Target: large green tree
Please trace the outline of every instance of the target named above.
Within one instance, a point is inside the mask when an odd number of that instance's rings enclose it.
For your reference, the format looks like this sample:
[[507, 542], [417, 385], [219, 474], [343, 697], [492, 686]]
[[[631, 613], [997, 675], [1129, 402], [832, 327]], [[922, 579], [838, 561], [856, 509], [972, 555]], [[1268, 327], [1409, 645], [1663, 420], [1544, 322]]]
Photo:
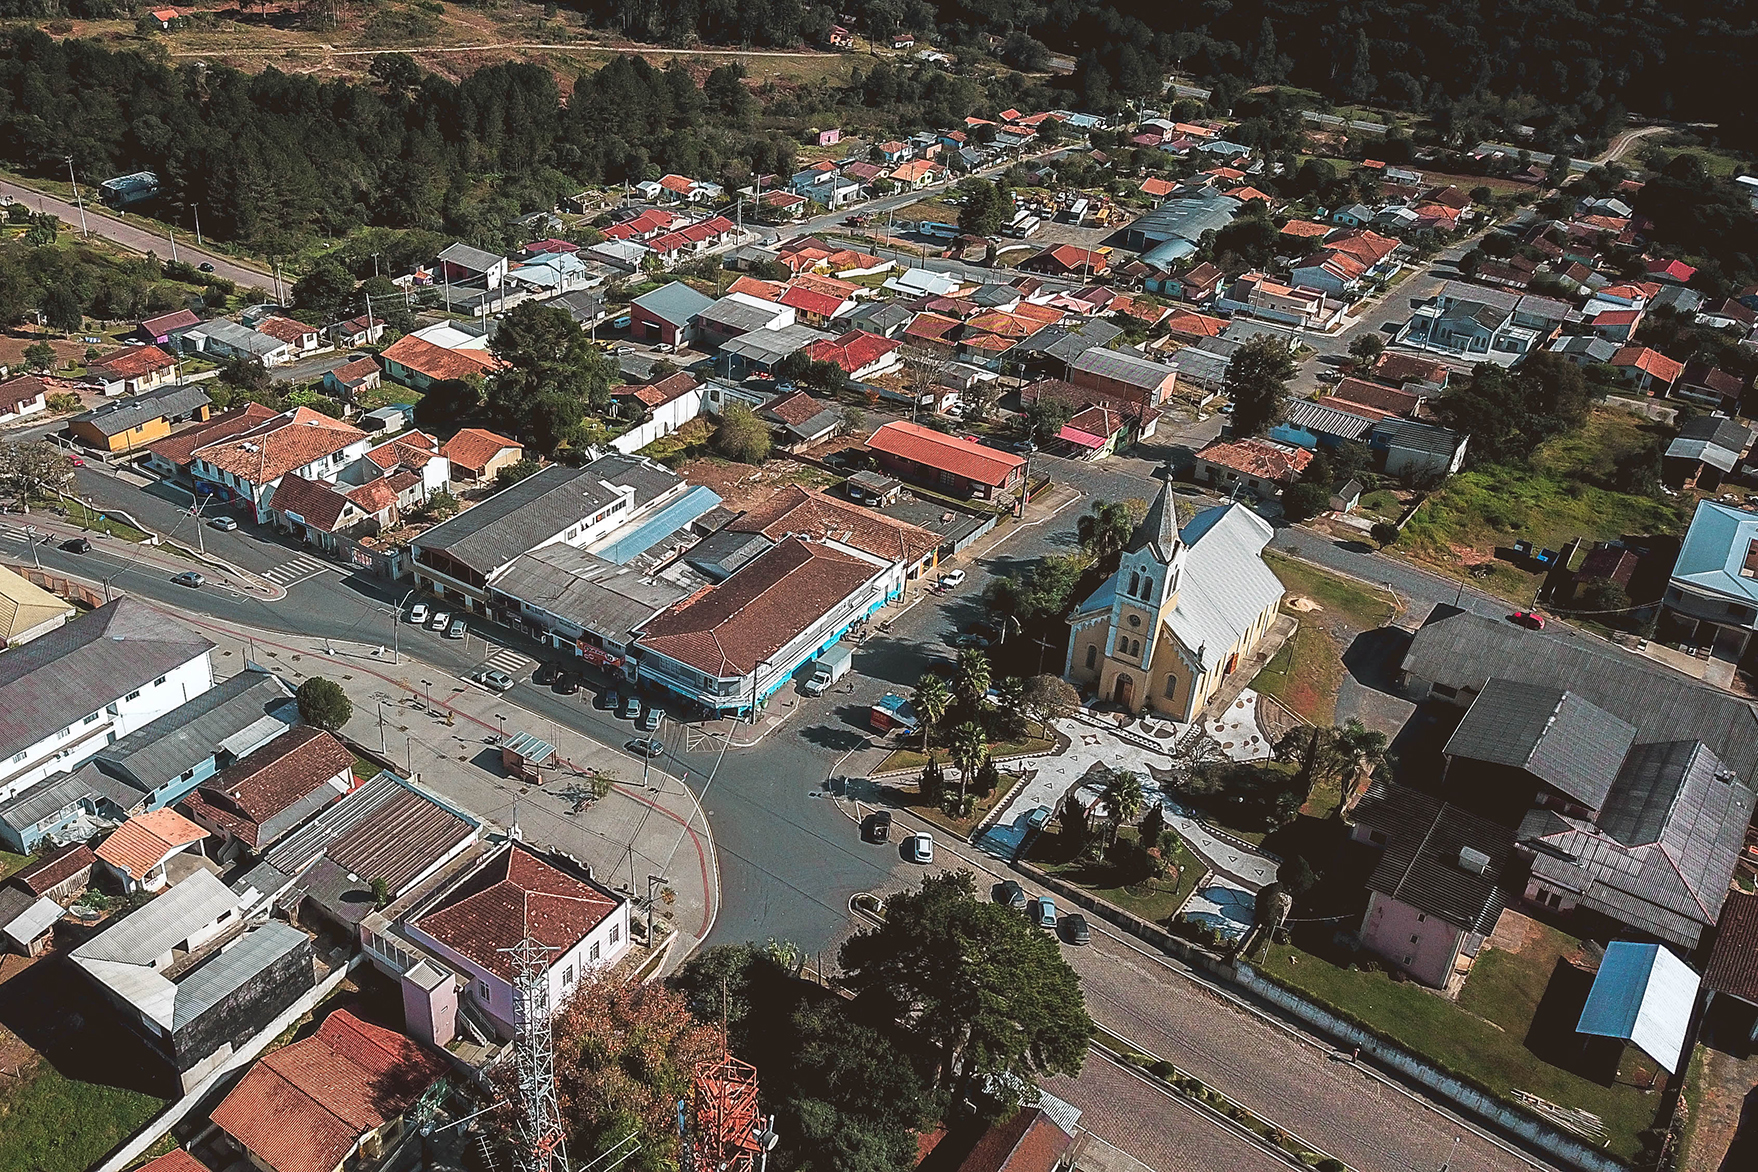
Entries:
[[1248, 341], [1236, 350], [1226, 366], [1223, 389], [1233, 404], [1232, 427], [1237, 436], [1259, 436], [1280, 418], [1287, 395], [1287, 384], [1294, 374], [1295, 366], [1287, 347], [1273, 337], [1259, 337]]
[[1593, 399], [1581, 369], [1558, 355], [1543, 350], [1530, 355], [1513, 371], [1491, 363], [1478, 363], [1469, 380], [1441, 397], [1434, 408], [1444, 423], [1471, 437], [1468, 450], [1474, 462], [1493, 463], [1524, 460], [1542, 443], [1584, 425]]
[[919, 1036], [931, 1051], [934, 1086], [956, 1103], [969, 1099], [987, 1104], [990, 1115], [1004, 1115], [1017, 1106], [1022, 1090], [1046, 1073], [1078, 1074], [1095, 1029], [1084, 1005], [1078, 978], [1062, 957], [1056, 942], [1007, 908], [977, 899], [973, 874], [963, 870], [925, 878], [920, 889], [891, 897], [884, 924], [853, 936], [839, 950], [846, 986], [856, 994], [857, 1006], [879, 1019], [896, 1021]]
[[490, 352], [505, 365], [489, 378], [487, 403], [496, 420], [546, 453], [581, 442], [587, 412], [604, 410], [610, 400], [611, 360], [592, 344], [587, 334], [564, 309], [526, 301], [506, 313], [490, 342]]

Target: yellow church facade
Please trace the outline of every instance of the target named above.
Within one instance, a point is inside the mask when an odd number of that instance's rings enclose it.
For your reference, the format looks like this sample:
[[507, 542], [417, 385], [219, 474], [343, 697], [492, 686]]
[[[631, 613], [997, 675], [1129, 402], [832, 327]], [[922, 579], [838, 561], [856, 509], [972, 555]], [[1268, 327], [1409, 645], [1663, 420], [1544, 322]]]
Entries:
[[1071, 637], [1064, 675], [1087, 695], [1137, 714], [1148, 710], [1185, 724], [1198, 719], [1223, 682], [1255, 650], [1275, 620], [1284, 590], [1261, 556], [1273, 533], [1269, 523], [1237, 502], [1200, 511], [1180, 528], [1171, 487], [1164, 484], [1122, 554], [1120, 569], [1070, 615]]

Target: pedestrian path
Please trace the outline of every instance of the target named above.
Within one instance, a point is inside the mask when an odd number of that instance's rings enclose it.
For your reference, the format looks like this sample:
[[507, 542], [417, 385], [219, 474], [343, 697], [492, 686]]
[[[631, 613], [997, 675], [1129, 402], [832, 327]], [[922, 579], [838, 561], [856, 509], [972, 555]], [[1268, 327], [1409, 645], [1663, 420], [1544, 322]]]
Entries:
[[334, 568], [332, 565], [310, 555], [299, 555], [263, 572], [262, 576], [284, 588], [317, 576]]
[[511, 648], [499, 648], [485, 660], [483, 666], [498, 669], [516, 677], [523, 668], [533, 662], [530, 658]]

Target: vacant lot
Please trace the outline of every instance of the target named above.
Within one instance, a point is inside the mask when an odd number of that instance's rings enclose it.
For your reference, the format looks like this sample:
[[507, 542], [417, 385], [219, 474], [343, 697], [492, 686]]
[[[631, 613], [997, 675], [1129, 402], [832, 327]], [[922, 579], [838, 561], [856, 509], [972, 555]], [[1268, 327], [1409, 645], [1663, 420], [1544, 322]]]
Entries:
[[1265, 560], [1289, 593], [1283, 608], [1300, 620], [1299, 630], [1262, 669], [1251, 685], [1259, 692], [1273, 696], [1302, 717], [1319, 725], [1332, 723], [1338, 694], [1344, 678], [1343, 652], [1356, 635], [1385, 625], [1395, 615], [1394, 603], [1384, 592], [1274, 552], [1266, 552]]

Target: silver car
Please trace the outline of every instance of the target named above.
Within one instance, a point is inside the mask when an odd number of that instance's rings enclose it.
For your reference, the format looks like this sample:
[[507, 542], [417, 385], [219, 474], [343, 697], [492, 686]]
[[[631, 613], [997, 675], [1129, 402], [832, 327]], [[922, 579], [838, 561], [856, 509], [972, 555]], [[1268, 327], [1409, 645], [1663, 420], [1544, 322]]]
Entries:
[[446, 637], [452, 639], [463, 639], [467, 632], [467, 625], [464, 618], [460, 617], [453, 620], [446, 632]]

